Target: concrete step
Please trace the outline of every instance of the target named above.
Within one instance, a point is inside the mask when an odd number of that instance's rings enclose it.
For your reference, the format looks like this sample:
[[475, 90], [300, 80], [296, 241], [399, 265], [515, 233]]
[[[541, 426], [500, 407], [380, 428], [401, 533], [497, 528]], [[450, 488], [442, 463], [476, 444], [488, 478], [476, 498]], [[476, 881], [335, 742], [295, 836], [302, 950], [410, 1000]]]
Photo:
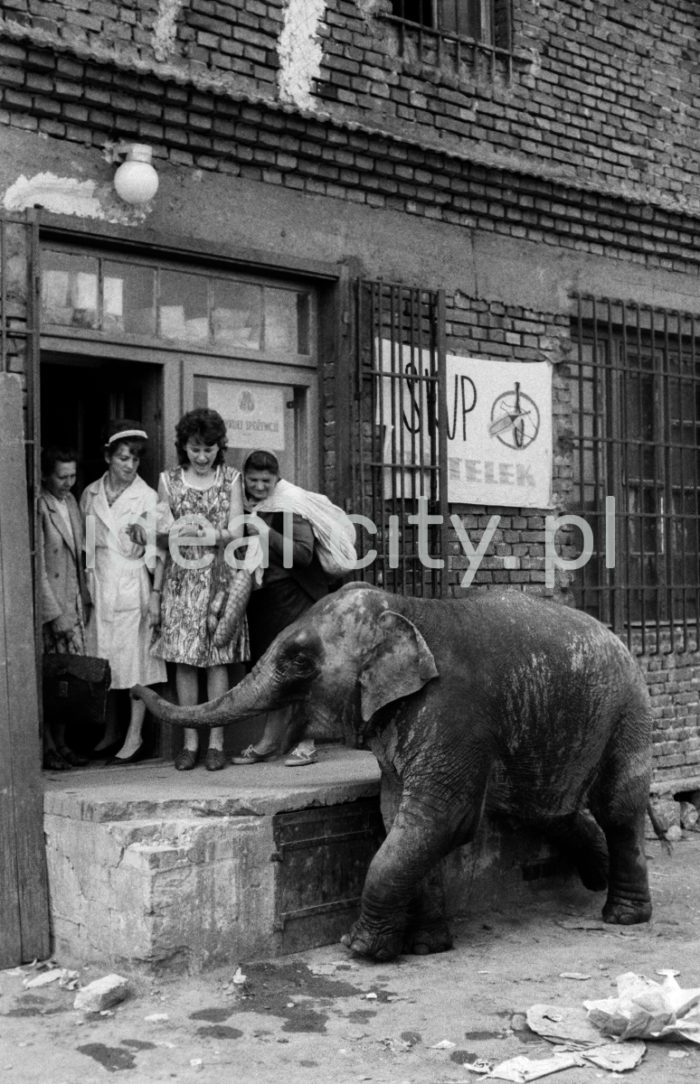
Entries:
[[[54, 954], [66, 965], [100, 964], [152, 972], [194, 973], [220, 964], [280, 955], [335, 942], [356, 918], [365, 871], [382, 837], [378, 766], [369, 752], [322, 745], [316, 765], [286, 768], [281, 760], [208, 772], [201, 766], [190, 772], [176, 772], [170, 762], [153, 760], [123, 767], [95, 767], [46, 776], [45, 826]], [[458, 849], [445, 862], [447, 907], [452, 916], [466, 913], [475, 893], [481, 905], [489, 899], [531, 897], [563, 884], [567, 874], [541, 839], [499, 830], [486, 823], [473, 847]]]

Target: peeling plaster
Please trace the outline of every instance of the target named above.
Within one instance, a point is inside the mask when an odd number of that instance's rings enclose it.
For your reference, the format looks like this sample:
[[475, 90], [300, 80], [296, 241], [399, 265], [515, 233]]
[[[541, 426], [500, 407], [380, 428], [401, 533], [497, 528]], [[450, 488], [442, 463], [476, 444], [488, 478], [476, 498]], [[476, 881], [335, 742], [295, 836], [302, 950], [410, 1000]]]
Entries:
[[157, 60], [164, 61], [172, 54], [175, 45], [177, 32], [177, 20], [183, 6], [184, 0], [159, 0], [157, 14], [153, 24], [153, 44], [154, 54]]
[[39, 206], [53, 213], [130, 224], [142, 223], [147, 213], [147, 207], [129, 207], [119, 200], [110, 184], [99, 184], [93, 180], [80, 180], [70, 177], [62, 177], [46, 172], [29, 177], [22, 175], [6, 190], [2, 199], [2, 207], [8, 212], [16, 212]]
[[312, 84], [320, 75], [323, 50], [317, 36], [319, 26], [327, 6], [326, 0], [288, 0], [284, 23], [279, 42], [279, 53], [280, 69], [278, 78], [281, 101], [293, 104], [299, 108], [314, 109], [315, 105], [312, 93]]

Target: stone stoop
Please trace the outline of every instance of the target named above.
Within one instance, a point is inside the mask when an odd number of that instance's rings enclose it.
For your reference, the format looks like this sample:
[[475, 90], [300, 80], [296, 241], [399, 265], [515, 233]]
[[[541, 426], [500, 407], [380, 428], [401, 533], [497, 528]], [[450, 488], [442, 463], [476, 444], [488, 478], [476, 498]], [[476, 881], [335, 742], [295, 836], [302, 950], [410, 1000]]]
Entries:
[[[223, 964], [272, 957], [336, 942], [355, 920], [366, 869], [383, 836], [379, 807], [379, 769], [371, 753], [321, 746], [318, 764], [293, 770], [277, 762], [221, 770], [177, 773], [169, 762], [153, 761], [121, 768], [97, 769], [47, 775], [44, 817], [54, 955], [67, 967], [92, 963], [153, 973], [194, 973]], [[459, 848], [444, 861], [447, 914], [456, 918], [494, 907], [504, 908], [563, 891], [570, 879], [570, 867], [536, 836], [500, 828], [487, 821], [473, 846]]]
[[[153, 972], [194, 973], [209, 967], [257, 957], [270, 957], [333, 941], [354, 921], [365, 870], [377, 845], [379, 770], [371, 753], [335, 748], [321, 750], [319, 764], [291, 770], [278, 762], [206, 772], [177, 773], [169, 762], [153, 761], [120, 768], [95, 768], [46, 776], [44, 818], [54, 956], [68, 964], [101, 963]], [[333, 827], [361, 808], [375, 825], [352, 825], [350, 835]]]

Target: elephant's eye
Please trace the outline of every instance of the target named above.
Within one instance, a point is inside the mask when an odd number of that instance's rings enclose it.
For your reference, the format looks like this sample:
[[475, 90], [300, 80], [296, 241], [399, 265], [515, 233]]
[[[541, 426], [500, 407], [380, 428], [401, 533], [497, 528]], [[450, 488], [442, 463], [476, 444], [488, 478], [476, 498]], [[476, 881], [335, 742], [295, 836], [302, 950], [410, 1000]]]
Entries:
[[318, 671], [318, 666], [316, 658], [303, 649], [298, 649], [294, 650], [290, 650], [287, 655], [287, 666], [291, 676], [295, 676], [300, 678], [313, 676]]

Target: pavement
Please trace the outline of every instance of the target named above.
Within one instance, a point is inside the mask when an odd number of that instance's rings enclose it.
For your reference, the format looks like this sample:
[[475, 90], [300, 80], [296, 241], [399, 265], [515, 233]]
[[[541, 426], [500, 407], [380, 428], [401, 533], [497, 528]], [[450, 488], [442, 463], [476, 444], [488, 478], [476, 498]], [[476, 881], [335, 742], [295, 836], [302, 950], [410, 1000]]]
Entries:
[[[127, 975], [129, 993], [123, 1002], [92, 1014], [73, 1007], [77, 990], [105, 974], [95, 966], [72, 973], [57, 959], [0, 972], [0, 1080], [10, 1083], [95, 1084], [112, 1078], [135, 1084], [150, 1082], [274, 1084], [355, 1084], [458, 1084], [488, 1079], [487, 1070], [517, 1056], [539, 1063], [552, 1057], [554, 1045], [528, 1026], [526, 1013], [535, 1006], [546, 1006], [544, 1017], [567, 1028], [568, 1014], [583, 1015], [582, 1002], [615, 996], [617, 975], [631, 972], [660, 984], [669, 969], [683, 988], [700, 988], [700, 833], [686, 832], [668, 856], [657, 840], [647, 841], [654, 912], [651, 922], [635, 927], [608, 927], [599, 920], [603, 897], [570, 883], [553, 897], [515, 905], [506, 898], [486, 912], [475, 899], [469, 918], [455, 928], [455, 948], [450, 952], [430, 957], [404, 957], [379, 965], [354, 957], [338, 944], [272, 960], [242, 960], [235, 966], [172, 979]], [[632, 1084], [695, 1084], [700, 1074], [700, 1045], [691, 1042], [647, 1039], [640, 1063], [624, 1075]], [[559, 1084], [587, 1084], [612, 1077], [609, 1070], [587, 1061], [550, 1077]], [[53, 970], [60, 972], [47, 985], [26, 985]], [[639, 1049], [624, 1041], [615, 1048], [627, 1055]]]

